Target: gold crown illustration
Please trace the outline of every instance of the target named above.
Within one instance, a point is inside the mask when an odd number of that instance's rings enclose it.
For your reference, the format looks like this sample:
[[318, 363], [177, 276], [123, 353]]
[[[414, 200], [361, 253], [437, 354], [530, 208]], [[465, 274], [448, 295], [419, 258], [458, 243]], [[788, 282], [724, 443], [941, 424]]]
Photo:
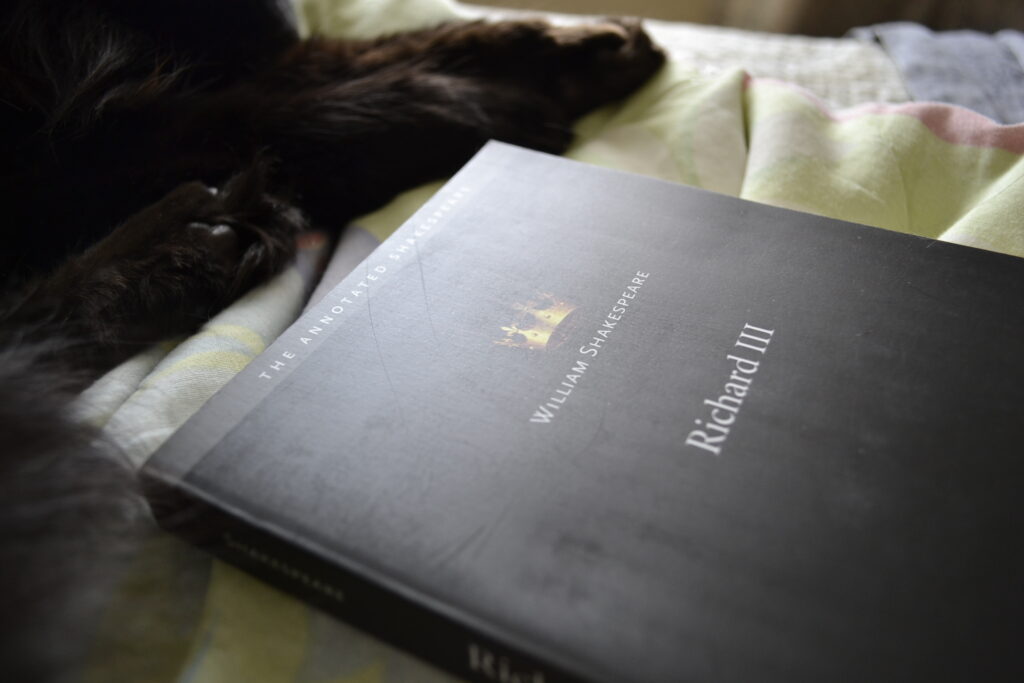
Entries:
[[513, 305], [516, 315], [510, 325], [500, 327], [506, 336], [494, 343], [502, 346], [535, 350], [547, 348], [549, 344], [556, 346], [561, 339], [555, 334], [556, 330], [577, 307], [548, 293], [539, 293], [536, 297], [526, 303], [517, 303]]

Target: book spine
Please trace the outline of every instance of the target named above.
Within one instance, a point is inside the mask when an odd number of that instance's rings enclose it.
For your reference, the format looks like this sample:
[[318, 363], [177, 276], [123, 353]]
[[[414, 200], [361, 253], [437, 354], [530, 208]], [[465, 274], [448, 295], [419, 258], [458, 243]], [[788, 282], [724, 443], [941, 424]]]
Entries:
[[520, 649], [478, 632], [471, 627], [323, 558], [299, 545], [255, 525], [219, 506], [189, 493], [186, 488], [167, 481], [155, 473], [144, 471], [144, 486], [155, 517], [162, 527], [221, 559], [370, 634], [457, 676], [481, 683], [587, 683], [588, 679], [571, 674]]

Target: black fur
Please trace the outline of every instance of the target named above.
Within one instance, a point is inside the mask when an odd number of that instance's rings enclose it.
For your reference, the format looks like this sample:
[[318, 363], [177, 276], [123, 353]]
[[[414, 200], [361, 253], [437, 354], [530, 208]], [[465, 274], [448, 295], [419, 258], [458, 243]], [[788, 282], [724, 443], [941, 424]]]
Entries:
[[577, 28], [554, 28], [543, 22], [458, 23], [375, 41], [298, 40], [285, 12], [272, 0], [90, 0], [20, 0], [0, 8], [0, 189], [6, 229], [2, 254], [5, 294], [0, 325], [0, 431], [6, 445], [0, 463], [0, 565], [3, 569], [1, 657], [12, 680], [47, 679], [69, 669], [82, 646], [82, 629], [122, 553], [149, 524], [131, 471], [93, 431], [75, 422], [69, 411], [74, 395], [102, 372], [164, 337], [189, 332], [249, 288], [279, 271], [294, 254], [295, 235], [310, 224], [338, 228], [408, 187], [453, 173], [490, 137], [558, 153], [567, 146], [574, 117], [634, 89], [658, 69], [664, 59], [635, 22], [612, 22]]

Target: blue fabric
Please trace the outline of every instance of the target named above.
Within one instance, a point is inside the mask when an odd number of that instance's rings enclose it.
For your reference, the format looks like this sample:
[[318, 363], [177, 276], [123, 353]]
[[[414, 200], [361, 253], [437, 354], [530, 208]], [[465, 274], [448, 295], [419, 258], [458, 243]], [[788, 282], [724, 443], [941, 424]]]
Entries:
[[995, 35], [966, 30], [958, 31], [934, 32], [919, 24], [901, 22], [877, 25], [852, 31], [855, 37], [879, 42], [901, 73], [908, 92], [914, 100], [944, 102], [967, 107], [1004, 124], [1024, 122], [1024, 35], [1016, 31], [1002, 31]]

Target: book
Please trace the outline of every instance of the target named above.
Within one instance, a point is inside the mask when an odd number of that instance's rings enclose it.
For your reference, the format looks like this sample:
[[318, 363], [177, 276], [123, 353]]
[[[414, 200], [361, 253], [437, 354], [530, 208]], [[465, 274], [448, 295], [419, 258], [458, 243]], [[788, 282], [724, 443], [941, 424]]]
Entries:
[[467, 679], [487, 682], [988, 679], [1022, 668], [1017, 652], [1024, 608], [1020, 490], [1024, 457], [1024, 260], [736, 199], [491, 142], [463, 170], [174, 434], [143, 470], [155, 512], [164, 525], [214, 553], [371, 633]]

